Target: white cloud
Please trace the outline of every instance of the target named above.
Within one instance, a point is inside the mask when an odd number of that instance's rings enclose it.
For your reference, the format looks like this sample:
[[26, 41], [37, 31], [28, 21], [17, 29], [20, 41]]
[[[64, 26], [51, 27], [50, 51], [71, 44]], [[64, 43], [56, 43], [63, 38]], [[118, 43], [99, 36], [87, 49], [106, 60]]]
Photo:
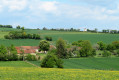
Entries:
[[1, 5], [4, 7], [8, 7], [9, 8], [9, 12], [10, 11], [18, 10], [19, 11], [24, 9], [25, 8], [27, 4], [27, 0], [1, 0]]
[[[119, 8], [117, 5], [117, 9], [107, 9], [107, 8], [103, 6], [87, 5], [89, 6], [83, 5], [74, 5], [63, 3], [58, 2], [56, 1], [52, 1], [30, 0], [1, 0], [0, 5], [1, 3], [0, 10], [2, 10], [2, 9], [7, 7], [9, 10], [10, 11], [12, 12], [16, 11], [14, 12], [20, 11], [24, 10], [25, 11], [20, 13], [18, 12], [16, 15], [18, 14], [18, 16], [21, 15], [25, 16], [27, 18], [32, 21], [36, 20], [34, 19], [39, 20], [36, 18], [40, 17], [43, 20], [47, 20], [49, 16], [53, 16], [57, 18], [58, 17], [64, 19], [66, 18], [75, 19], [73, 20], [78, 19], [86, 19], [103, 20], [118, 20], [119, 18], [118, 19], [119, 14], [118, 16], [113, 15], [119, 13]], [[99, 0], [95, 0], [87, 1], [89, 0], [84, 0], [84, 2], [88, 1], [89, 2], [99, 2]], [[76, 0], [79, 1], [83, 1], [81, 0]], [[27, 8], [26, 9], [26, 10], [23, 9]], [[100, 0], [102, 1], [104, 0]], [[109, 0], [111, 1], [113, 0]], [[105, 2], [106, 4], [106, 1]]]
[[0, 13], [2, 10], [2, 5], [0, 5]]

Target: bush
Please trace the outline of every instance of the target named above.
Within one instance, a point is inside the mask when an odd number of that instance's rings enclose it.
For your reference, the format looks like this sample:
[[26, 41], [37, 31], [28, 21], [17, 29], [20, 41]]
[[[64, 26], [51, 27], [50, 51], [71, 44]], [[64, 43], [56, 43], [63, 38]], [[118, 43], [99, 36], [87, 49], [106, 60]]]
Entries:
[[96, 56], [96, 50], [94, 48], [92, 51], [92, 56]]
[[111, 56], [111, 52], [110, 52], [106, 50], [104, 50], [102, 54], [103, 57], [107, 57]]
[[119, 49], [119, 41], [116, 41], [112, 42], [112, 43], [116, 49]]
[[80, 52], [78, 51], [74, 51], [73, 53], [75, 58], [79, 58], [80, 56]]
[[52, 41], [52, 37], [48, 37], [48, 36], [44, 38], [48, 41]]
[[107, 50], [111, 51], [112, 53], [114, 49], [115, 50], [116, 49], [114, 45], [112, 44], [108, 44], [107, 46]]
[[52, 68], [56, 66], [59, 68], [63, 68], [63, 64], [62, 60], [57, 58], [58, 57], [52, 54], [48, 54], [43, 60], [41, 63], [41, 67], [46, 68]]
[[11, 38], [9, 35], [5, 35], [4, 38], [7, 39], [11, 39]]
[[119, 48], [116, 52], [118, 57], [119, 57]]
[[99, 49], [102, 50], [106, 50], [106, 46], [107, 48], [106, 44], [101, 41], [97, 43], [99, 45]]
[[31, 61], [37, 61], [36, 56], [34, 55], [29, 54], [26, 56], [26, 60]]

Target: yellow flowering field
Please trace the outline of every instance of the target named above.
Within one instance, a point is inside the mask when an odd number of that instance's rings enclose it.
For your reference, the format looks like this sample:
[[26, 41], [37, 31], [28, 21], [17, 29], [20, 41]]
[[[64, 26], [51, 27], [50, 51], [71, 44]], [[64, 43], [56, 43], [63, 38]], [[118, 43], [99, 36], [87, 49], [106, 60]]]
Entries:
[[90, 70], [82, 69], [52, 69], [42, 68], [30, 67], [26, 67], [22, 68], [24, 67], [19, 68], [15, 67], [0, 67], [0, 80], [119, 80], [119, 71], [110, 71], [96, 70], [92, 70], [88, 69]]

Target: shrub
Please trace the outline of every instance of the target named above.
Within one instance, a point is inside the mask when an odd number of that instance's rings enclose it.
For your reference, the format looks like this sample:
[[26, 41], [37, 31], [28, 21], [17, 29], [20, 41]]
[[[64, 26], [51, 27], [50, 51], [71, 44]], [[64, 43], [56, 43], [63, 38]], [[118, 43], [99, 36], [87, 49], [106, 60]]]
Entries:
[[47, 37], [44, 38], [48, 41], [52, 41], [52, 37], [45, 36]]
[[37, 60], [35, 55], [28, 54], [26, 57], [26, 60], [31, 61], [36, 61]]
[[11, 38], [9, 35], [5, 35], [4, 38], [7, 39], [11, 39]]
[[109, 51], [105, 50], [102, 52], [102, 56], [104, 57], [108, 57], [112, 55], [111, 54]]
[[100, 51], [101, 50], [105, 50], [106, 48], [106, 44], [101, 41], [97, 43], [99, 46]]
[[112, 43], [116, 49], [119, 49], [119, 41], [116, 41], [112, 42]]
[[58, 57], [52, 54], [48, 54], [43, 60], [41, 63], [41, 67], [46, 68], [52, 68], [56, 66], [59, 68], [63, 68], [63, 64], [62, 60], [57, 58]]
[[119, 48], [116, 52], [118, 57], [119, 57]]
[[114, 45], [112, 44], [108, 44], [107, 46], [107, 50], [111, 51], [111, 52], [116, 49]]
[[96, 56], [96, 50], [94, 48], [92, 51], [92, 56]]
[[73, 52], [74, 56], [74, 57], [79, 58], [80, 56], [80, 52], [79, 51], [75, 51]]

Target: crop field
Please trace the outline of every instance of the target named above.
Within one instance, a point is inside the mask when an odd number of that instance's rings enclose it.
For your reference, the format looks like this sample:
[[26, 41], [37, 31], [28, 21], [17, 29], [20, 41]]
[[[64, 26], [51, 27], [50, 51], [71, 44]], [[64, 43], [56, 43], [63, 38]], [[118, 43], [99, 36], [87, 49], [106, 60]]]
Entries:
[[[35, 34], [33, 33], [37, 34], [37, 33], [41, 35], [42, 39], [43, 39], [47, 36], [51, 36], [53, 39], [52, 43], [55, 44], [55, 42], [58, 38], [62, 38], [68, 42], [71, 43], [75, 41], [82, 40], [87, 40], [91, 41], [92, 45], [96, 44], [98, 41], [102, 41], [106, 43], [112, 43], [110, 42], [119, 40], [119, 34], [110, 34], [98, 33], [82, 32], [73, 32], [57, 31], [51, 31], [45, 30], [29, 29], [24, 30], [28, 33]], [[8, 28], [4, 29], [0, 28], [0, 44], [4, 44], [4, 45], [8, 46], [12, 44], [14, 44], [16, 46], [23, 46], [21, 45], [26, 46], [37, 46], [39, 42], [39, 40], [26, 39], [12, 40], [8, 40], [4, 39], [4, 35], [8, 34], [10, 30], [11, 31], [16, 31], [14, 30], [19, 31], [21, 30], [15, 29], [6, 29]]]
[[55, 41], [59, 38], [63, 38], [63, 39], [68, 41], [69, 43], [80, 40], [87, 40], [91, 41], [92, 44], [96, 44], [98, 41], [102, 41], [106, 43], [111, 43], [113, 41], [119, 40], [119, 34], [109, 34], [99, 33], [95, 33], [81, 32], [67, 32], [53, 31], [47, 31], [49, 32], [45, 31], [41, 31], [41, 35], [44, 36], [52, 36], [54, 41]]
[[[64, 61], [64, 65], [63, 63], [65, 69], [89, 69], [104, 70], [118, 70], [119, 72], [119, 63], [118, 65], [119, 58], [115, 58], [117, 57], [113, 58], [78, 58], [66, 59], [62, 60]], [[32, 63], [38, 66], [40, 66], [40, 61], [29, 61]]]
[[28, 67], [21, 68], [11, 67], [0, 67], [0, 80], [118, 80], [119, 78], [119, 71], [110, 71], [96, 70], [80, 69], [48, 69], [46, 68], [42, 69], [44, 68]]
[[40, 41], [39, 40], [29, 39], [24, 39], [12, 40], [4, 39], [0, 39], [0, 43], [1, 45], [10, 46], [12, 44], [16, 46], [38, 46]]
[[82, 58], [80, 59], [65, 59], [64, 62], [64, 68], [71, 69], [95, 69], [98, 70], [96, 69], [101, 70], [119, 70], [119, 63], [118, 65], [119, 58]]

